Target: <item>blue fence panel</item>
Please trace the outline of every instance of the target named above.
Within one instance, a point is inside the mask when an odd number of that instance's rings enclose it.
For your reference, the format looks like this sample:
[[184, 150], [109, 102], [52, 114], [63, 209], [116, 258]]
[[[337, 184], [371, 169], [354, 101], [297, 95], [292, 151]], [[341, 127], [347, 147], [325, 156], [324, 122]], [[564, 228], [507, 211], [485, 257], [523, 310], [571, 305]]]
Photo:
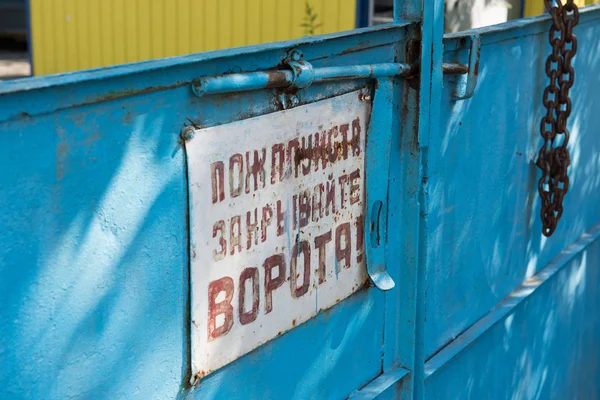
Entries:
[[[0, 338], [0, 398], [147, 398], [189, 396], [193, 398], [342, 398], [382, 373], [384, 293], [374, 288], [364, 289], [329, 310], [202, 380], [197, 389], [189, 387], [189, 291], [186, 174], [179, 134], [183, 124], [210, 126], [275, 111], [274, 90], [198, 98], [191, 92], [191, 79], [205, 75], [276, 68], [292, 46], [299, 48], [315, 67], [388, 62], [395, 60], [405, 33], [402, 26], [371, 29], [358, 35], [342, 34], [231, 51], [215, 52], [92, 71], [4, 83], [0, 90], [0, 226], [0, 265], [0, 324], [2, 331]], [[301, 104], [354, 90], [367, 84], [367, 80], [313, 85], [301, 93]], [[387, 176], [377, 178], [385, 184]]]
[[[440, 134], [430, 136], [428, 189], [430, 206], [428, 213], [429, 232], [425, 344], [427, 357], [434, 357], [445, 345], [456, 346], [455, 341], [463, 341], [464, 352], [440, 371], [433, 374], [427, 386], [428, 397], [435, 398], [445, 392], [452, 393], [452, 398], [480, 398], [485, 393], [493, 393], [500, 399], [523, 393], [525, 398], [547, 398], [543, 393], [578, 393], [592, 389], [594, 362], [598, 355], [588, 330], [598, 328], [595, 318], [578, 310], [567, 316], [563, 308], [574, 301], [579, 309], [587, 309], [597, 302], [596, 283], [582, 279], [574, 293], [567, 296], [556, 282], [562, 276], [596, 276], [588, 270], [598, 267], [596, 243], [587, 252], [585, 272], [578, 271], [577, 262], [566, 265], [558, 278], [549, 278], [548, 287], [535, 292], [522, 308], [507, 315], [483, 337], [467, 339], [458, 336], [483, 317], [525, 280], [541, 270], [570, 244], [600, 221], [600, 181], [598, 177], [600, 144], [596, 133], [600, 118], [594, 106], [598, 101], [600, 47], [596, 39], [600, 33], [600, 9], [596, 7], [582, 12], [576, 34], [579, 40], [578, 52], [574, 62], [576, 77], [572, 91], [573, 111], [569, 123], [571, 134], [571, 186], [565, 200], [565, 211], [557, 230], [550, 239], [541, 234], [537, 185], [540, 175], [535, 162], [542, 143], [538, 128], [543, 115], [542, 94], [548, 80], [543, 69], [550, 47], [548, 43], [549, 18], [541, 17], [448, 36], [445, 41], [447, 61], [466, 60], [467, 52], [460, 38], [475, 32], [481, 34], [482, 44], [477, 87], [472, 99], [451, 102], [450, 97], [457, 84], [457, 77], [445, 77]], [[531, 376], [552, 363], [559, 365], [564, 378]], [[579, 341], [591, 354], [583, 354], [580, 347], [559, 351], [560, 343]], [[587, 385], [579, 388], [566, 377], [578, 371]], [[511, 320], [519, 338], [499, 332]], [[533, 338], [553, 334], [552, 343], [541, 344]], [[519, 378], [511, 377], [514, 371], [525, 374]]]

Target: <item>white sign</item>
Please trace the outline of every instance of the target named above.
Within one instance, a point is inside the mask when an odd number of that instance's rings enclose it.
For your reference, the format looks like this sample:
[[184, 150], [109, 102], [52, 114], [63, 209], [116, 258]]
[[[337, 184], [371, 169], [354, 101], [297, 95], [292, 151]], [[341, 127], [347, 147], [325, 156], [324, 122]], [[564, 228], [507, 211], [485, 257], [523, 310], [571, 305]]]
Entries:
[[191, 228], [192, 338], [192, 367], [194, 376], [201, 378], [309, 319], [360, 289], [367, 280], [363, 235], [365, 135], [371, 107], [362, 90], [288, 110], [214, 127], [197, 130], [193, 139], [186, 144], [188, 162]]

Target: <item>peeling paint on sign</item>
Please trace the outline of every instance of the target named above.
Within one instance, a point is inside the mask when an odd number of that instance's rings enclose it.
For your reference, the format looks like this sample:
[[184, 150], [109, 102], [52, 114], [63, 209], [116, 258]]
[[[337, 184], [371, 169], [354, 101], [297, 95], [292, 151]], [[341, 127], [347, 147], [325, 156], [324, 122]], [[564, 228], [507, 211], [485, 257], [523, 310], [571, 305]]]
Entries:
[[365, 89], [303, 106], [250, 119], [195, 131], [194, 138], [186, 143], [188, 163], [191, 225], [192, 341], [192, 374], [201, 378], [332, 306], [361, 288], [367, 279], [363, 235], [365, 137], [371, 106]]

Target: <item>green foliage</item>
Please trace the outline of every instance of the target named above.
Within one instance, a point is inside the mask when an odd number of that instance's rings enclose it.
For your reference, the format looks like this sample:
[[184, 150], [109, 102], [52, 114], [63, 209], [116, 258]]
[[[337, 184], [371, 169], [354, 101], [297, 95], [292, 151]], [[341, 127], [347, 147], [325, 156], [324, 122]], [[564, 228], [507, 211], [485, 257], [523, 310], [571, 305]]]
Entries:
[[314, 11], [314, 10], [310, 4], [309, 0], [305, 0], [305, 5], [304, 22], [300, 25], [304, 30], [305, 35], [314, 35], [316, 30], [324, 24], [317, 22], [318, 15]]

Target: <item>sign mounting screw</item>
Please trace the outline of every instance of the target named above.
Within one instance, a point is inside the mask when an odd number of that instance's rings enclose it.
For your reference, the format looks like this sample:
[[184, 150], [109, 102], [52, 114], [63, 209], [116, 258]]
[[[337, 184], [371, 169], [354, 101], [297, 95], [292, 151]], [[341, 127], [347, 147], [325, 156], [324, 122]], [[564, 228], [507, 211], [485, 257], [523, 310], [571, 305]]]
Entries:
[[297, 96], [296, 95], [292, 95], [290, 98], [290, 102], [292, 106], [295, 106], [299, 104], [299, 100]]
[[195, 134], [194, 129], [191, 127], [185, 127], [182, 131], [180, 135], [182, 140], [185, 142], [189, 141], [194, 138]]

